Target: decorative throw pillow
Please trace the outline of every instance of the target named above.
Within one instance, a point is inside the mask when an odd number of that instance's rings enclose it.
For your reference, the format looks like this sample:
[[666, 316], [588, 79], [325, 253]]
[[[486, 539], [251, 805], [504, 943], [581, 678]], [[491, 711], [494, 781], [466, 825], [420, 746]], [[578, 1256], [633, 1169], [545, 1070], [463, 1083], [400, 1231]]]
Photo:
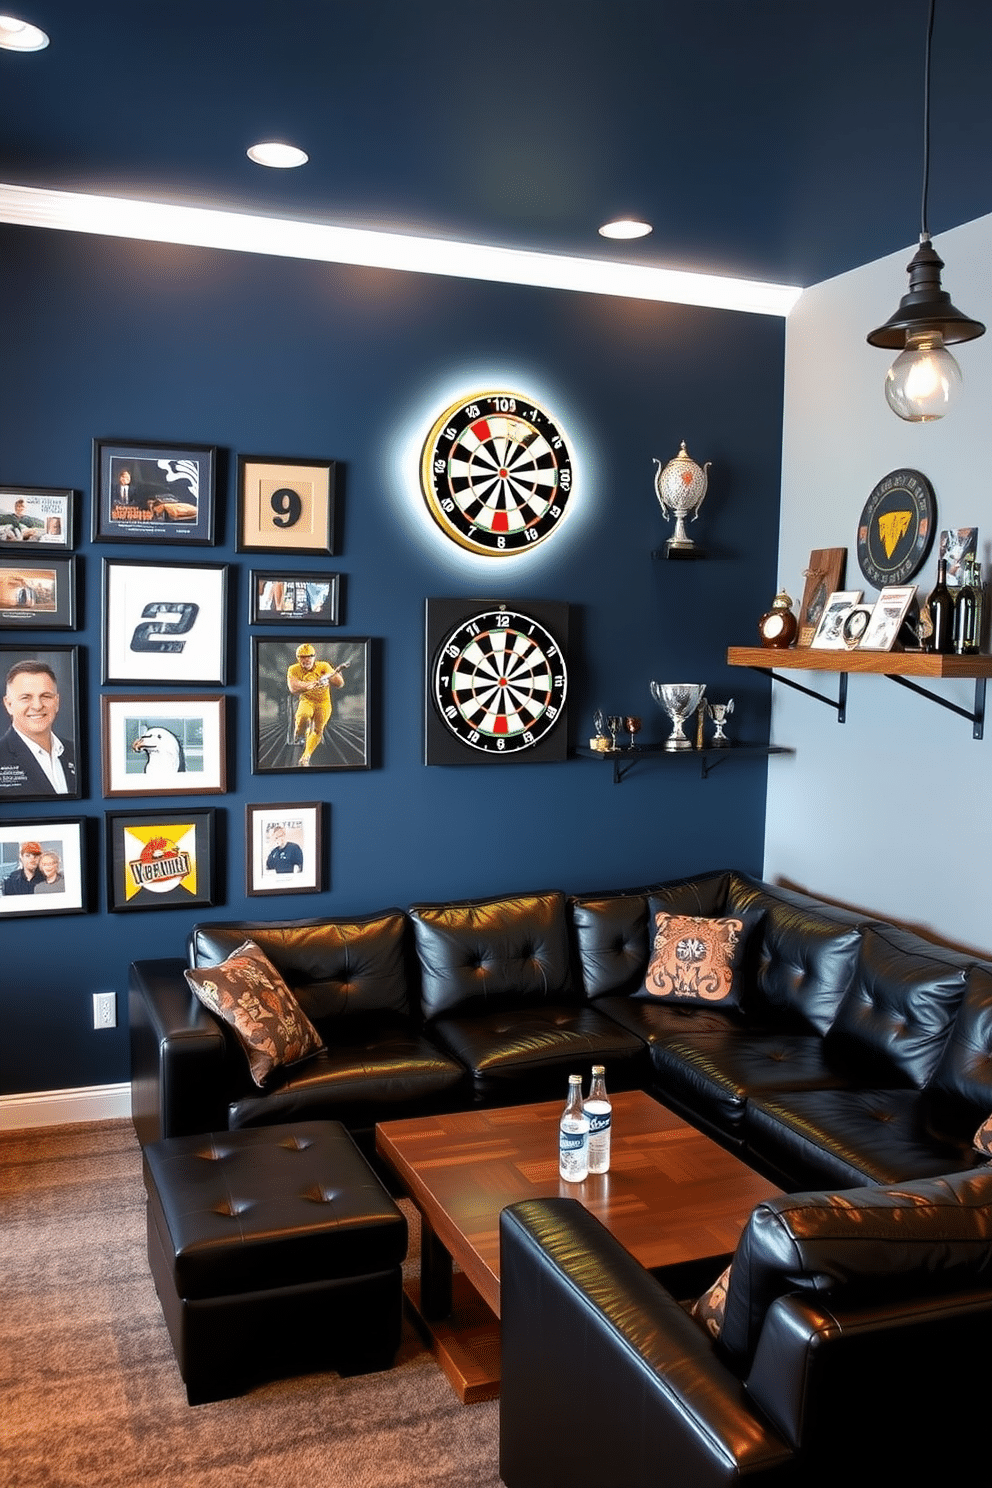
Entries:
[[658, 999], [686, 1004], [735, 1006], [739, 1000], [739, 987], [735, 984], [734, 972], [742, 944], [743, 920], [736, 918], [709, 918], [673, 915], [661, 911], [655, 915], [655, 935], [645, 983], [645, 992]]
[[324, 1047], [319, 1035], [302, 1010], [278, 971], [256, 944], [248, 939], [217, 966], [185, 970], [185, 977], [192, 991], [207, 1008], [231, 1027], [245, 1051], [253, 1080], [260, 1088], [274, 1069], [297, 1062], [318, 1052]]
[[992, 1115], [980, 1127], [973, 1138], [973, 1148], [988, 1159], [992, 1161]]
[[689, 1314], [715, 1338], [719, 1337], [723, 1324], [726, 1307], [731, 1266], [729, 1264], [711, 1286], [693, 1305]]

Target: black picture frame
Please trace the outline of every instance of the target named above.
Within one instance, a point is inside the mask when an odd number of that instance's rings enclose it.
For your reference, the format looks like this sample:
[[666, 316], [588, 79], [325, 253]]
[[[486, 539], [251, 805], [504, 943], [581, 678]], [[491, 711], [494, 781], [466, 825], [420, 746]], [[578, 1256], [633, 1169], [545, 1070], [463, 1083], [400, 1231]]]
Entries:
[[55, 552], [69, 552], [75, 545], [76, 502], [77, 493], [74, 489], [0, 485], [0, 552], [23, 545]]
[[249, 603], [249, 623], [253, 625], [314, 625], [337, 626], [341, 623], [340, 614], [341, 574], [314, 570], [291, 572], [284, 569], [253, 570], [250, 574]]
[[213, 446], [162, 442], [153, 443], [131, 440], [93, 439], [92, 538], [94, 542], [140, 542], [185, 546], [210, 546], [214, 544], [217, 448]]
[[[42, 819], [31, 817], [4, 820], [0, 825], [0, 918], [10, 918], [78, 914], [86, 913], [88, 909], [86, 848], [87, 820], [82, 816], [56, 817]], [[33, 877], [38, 880], [30, 889], [8, 882], [25, 867], [21, 854], [26, 843], [36, 844], [42, 851]], [[56, 875], [48, 876], [47, 869], [53, 858], [58, 859]]]
[[215, 903], [216, 852], [215, 847], [216, 809], [164, 805], [156, 810], [118, 810], [105, 813], [108, 911], [119, 912], [209, 907]]
[[[252, 771], [256, 774], [365, 769], [371, 768], [370, 738], [371, 641], [368, 637], [326, 639], [299, 633], [289, 638], [252, 637]], [[313, 645], [316, 665], [326, 663], [344, 679], [342, 684], [328, 687], [332, 712], [323, 724], [318, 713], [307, 719], [301, 711], [300, 694], [291, 693], [289, 671], [298, 663], [297, 648]], [[319, 727], [319, 742], [311, 747], [308, 741], [317, 730], [309, 726], [314, 721]], [[301, 743], [292, 742], [298, 728], [301, 734]], [[308, 766], [300, 765], [303, 758], [311, 760]]]
[[280, 802], [246, 804], [246, 894], [253, 897], [324, 892], [323, 802], [318, 801], [286, 803]]
[[228, 565], [220, 563], [103, 559], [103, 683], [108, 684], [190, 685], [225, 685], [228, 649], [227, 616]]
[[238, 508], [237, 513], [236, 552], [244, 553], [296, 554], [330, 556], [334, 554], [336, 462], [332, 460], [250, 455], [239, 455], [237, 465]]
[[[82, 793], [83, 766], [78, 754], [81, 743], [80, 714], [80, 646], [6, 645], [0, 647], [0, 674], [4, 687], [4, 732], [0, 733], [0, 806], [23, 801], [54, 801], [78, 798]], [[54, 675], [56, 694], [55, 711], [47, 723], [43, 720], [25, 729], [23, 738], [14, 731], [17, 721], [29, 707], [27, 686], [18, 689], [17, 678], [9, 682], [11, 671], [23, 663], [29, 666], [17, 674], [21, 679], [44, 676], [36, 667], [46, 668]], [[56, 790], [24, 742], [24, 737], [34, 738], [48, 748], [42, 735], [50, 730], [63, 747], [59, 760], [68, 790]]]
[[12, 555], [0, 548], [0, 628], [9, 630], [28, 629], [75, 630], [77, 626], [76, 603], [77, 579], [77, 561], [75, 556], [53, 556], [35, 546], [30, 549]]

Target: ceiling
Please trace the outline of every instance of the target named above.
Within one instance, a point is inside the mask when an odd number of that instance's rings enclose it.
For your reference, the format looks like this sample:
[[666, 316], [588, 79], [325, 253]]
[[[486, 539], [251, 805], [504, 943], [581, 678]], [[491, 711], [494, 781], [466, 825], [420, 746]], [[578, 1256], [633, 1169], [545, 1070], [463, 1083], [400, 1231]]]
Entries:
[[[0, 7], [47, 30], [51, 47], [34, 55], [0, 52], [0, 182], [220, 207], [255, 213], [808, 285], [914, 243], [919, 233], [925, 0], [611, 0], [274, 0], [2, 0]], [[931, 231], [941, 231], [992, 211], [992, 3], [988, 0], [938, 0], [933, 49]], [[289, 140], [308, 151], [311, 163], [297, 171], [264, 170], [246, 159], [246, 147], [265, 137]], [[651, 237], [627, 244], [608, 243], [596, 234], [600, 222], [632, 214], [655, 225]]]

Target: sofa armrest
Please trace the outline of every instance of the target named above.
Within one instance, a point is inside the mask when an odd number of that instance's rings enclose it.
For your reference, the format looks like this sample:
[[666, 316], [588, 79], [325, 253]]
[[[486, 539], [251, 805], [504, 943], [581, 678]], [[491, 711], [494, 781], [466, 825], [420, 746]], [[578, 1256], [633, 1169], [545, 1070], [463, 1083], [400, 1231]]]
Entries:
[[164, 1138], [227, 1129], [227, 1101], [230, 1079], [226, 1041], [222, 1029], [190, 991], [183, 975], [186, 962], [180, 958], [132, 963], [129, 982], [129, 1014], [131, 1057], [132, 1119], [141, 1145]]
[[636, 1260], [574, 1199], [550, 1199], [514, 1204], [501, 1215], [501, 1307], [502, 1375], [500, 1421], [500, 1473], [508, 1488], [598, 1488], [605, 1483], [623, 1483], [625, 1488], [659, 1488], [671, 1463], [678, 1463], [678, 1481], [696, 1488], [745, 1482], [766, 1485], [788, 1482], [793, 1454], [751, 1405], [741, 1381], [721, 1362], [707, 1334]]

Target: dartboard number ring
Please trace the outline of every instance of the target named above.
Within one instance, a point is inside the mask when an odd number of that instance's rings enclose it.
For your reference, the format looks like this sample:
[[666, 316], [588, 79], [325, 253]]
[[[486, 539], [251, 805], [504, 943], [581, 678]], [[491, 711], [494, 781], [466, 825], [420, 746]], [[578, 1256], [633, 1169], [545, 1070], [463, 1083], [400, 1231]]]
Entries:
[[436, 421], [426, 439], [422, 456], [421, 483], [432, 516], [447, 536], [468, 550], [493, 556], [513, 555], [535, 546], [555, 531], [565, 513], [573, 485], [572, 459], [565, 436], [547, 413], [533, 401], [511, 392], [483, 392], [452, 404]]
[[549, 734], [561, 715], [567, 692], [567, 667], [560, 647], [549, 631], [533, 617], [501, 607], [466, 618], [445, 637], [434, 661], [432, 681], [433, 700], [440, 716], [451, 733], [466, 746], [490, 755], [511, 755], [532, 748]]

